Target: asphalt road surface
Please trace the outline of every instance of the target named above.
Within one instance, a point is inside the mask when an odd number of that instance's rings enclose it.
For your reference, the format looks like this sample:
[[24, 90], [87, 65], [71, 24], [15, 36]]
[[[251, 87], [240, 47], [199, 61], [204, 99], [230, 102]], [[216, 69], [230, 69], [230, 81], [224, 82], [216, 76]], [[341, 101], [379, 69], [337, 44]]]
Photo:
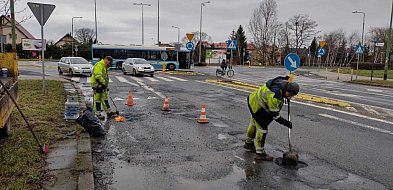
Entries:
[[[206, 83], [205, 79], [218, 79], [215, 75], [215, 67], [194, 68], [200, 75], [175, 75], [159, 72], [153, 77], [136, 77], [123, 74], [119, 71], [111, 71], [110, 92], [122, 116], [127, 117], [125, 122], [108, 121], [106, 126], [107, 134], [105, 138], [93, 140], [93, 153], [95, 184], [96, 189], [260, 189], [264, 188], [285, 189], [388, 189], [393, 187], [393, 163], [393, 128], [392, 115], [393, 103], [391, 99], [393, 90], [375, 87], [368, 87], [339, 82], [325, 81], [312, 76], [304, 75], [296, 76], [294, 80], [300, 83], [302, 93], [348, 101], [353, 107], [349, 109], [303, 101], [294, 100], [291, 104], [291, 119], [295, 125], [291, 133], [293, 148], [299, 153], [302, 163], [296, 168], [285, 168], [273, 162], [254, 162], [254, 155], [243, 150], [243, 145], [250, 116], [245, 99], [250, 92], [234, 87], [230, 88]], [[261, 85], [269, 79], [287, 73], [284, 69], [264, 68], [245, 68], [235, 67], [235, 80]], [[277, 161], [288, 148], [287, 129], [274, 122], [269, 127], [266, 149]], [[88, 77], [69, 77], [65, 75], [61, 78], [78, 82], [88, 99], [92, 94]], [[197, 124], [202, 104], [206, 105], [208, 124]], [[132, 90], [135, 105], [131, 107], [126, 105], [128, 90]], [[165, 96], [169, 97], [170, 112], [161, 111]], [[280, 115], [287, 117], [286, 104]], [[25, 68], [30, 72], [35, 72], [33, 68]], [[57, 74], [55, 69], [52, 74]]]

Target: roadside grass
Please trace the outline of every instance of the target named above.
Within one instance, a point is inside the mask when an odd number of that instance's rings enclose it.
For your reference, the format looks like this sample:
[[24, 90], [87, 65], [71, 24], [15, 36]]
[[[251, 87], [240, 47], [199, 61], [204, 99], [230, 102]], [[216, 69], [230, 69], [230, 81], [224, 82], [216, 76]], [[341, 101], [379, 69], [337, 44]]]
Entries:
[[[378, 78], [383, 78], [384, 74], [384, 70], [374, 70], [373, 75], [373, 77]], [[359, 76], [365, 76], [370, 77], [371, 75], [371, 70], [359, 70]], [[345, 74], [351, 74], [351, 69], [347, 68], [340, 68], [340, 73]], [[388, 70], [388, 71], [387, 75], [389, 79], [393, 79], [393, 70]], [[355, 76], [356, 72], [356, 69], [354, 69], [353, 73]], [[337, 69], [333, 70], [330, 71], [334, 72], [337, 72]]]
[[373, 86], [386, 87], [393, 88], [393, 80], [371, 80], [373, 81], [369, 80], [354, 80], [352, 81], [347, 81], [350, 83], [360, 84]]
[[[10, 137], [0, 140], [0, 189], [37, 189], [41, 188], [40, 182], [44, 176], [45, 156], [41, 154], [38, 146], [27, 126], [16, 108], [13, 110], [12, 127], [12, 132]], [[22, 111], [26, 117], [38, 138], [42, 144], [49, 144], [66, 137], [60, 133], [58, 128], [63, 122], [63, 118], [65, 95], [62, 82], [58, 81], [46, 81], [47, 96], [42, 95], [42, 80], [19, 80], [19, 99], [18, 103]]]

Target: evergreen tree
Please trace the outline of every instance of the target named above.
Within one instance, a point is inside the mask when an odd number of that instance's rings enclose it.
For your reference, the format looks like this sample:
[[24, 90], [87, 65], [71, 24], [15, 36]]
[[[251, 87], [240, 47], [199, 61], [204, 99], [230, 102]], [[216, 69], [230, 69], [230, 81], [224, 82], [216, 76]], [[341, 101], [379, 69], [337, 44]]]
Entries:
[[309, 48], [310, 48], [310, 54], [315, 57], [316, 56], [316, 52], [318, 47], [316, 38], [314, 37]]
[[243, 64], [244, 60], [244, 56], [245, 52], [247, 49], [247, 39], [245, 35], [245, 33], [243, 29], [242, 25], [240, 25], [236, 33], [237, 47], [238, 56], [241, 58], [240, 61], [241, 64]]

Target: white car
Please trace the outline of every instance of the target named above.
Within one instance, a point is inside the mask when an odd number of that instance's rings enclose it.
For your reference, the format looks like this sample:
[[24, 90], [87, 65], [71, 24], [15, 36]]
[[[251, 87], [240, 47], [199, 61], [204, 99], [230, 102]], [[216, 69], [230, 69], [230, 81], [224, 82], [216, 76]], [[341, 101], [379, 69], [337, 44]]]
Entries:
[[87, 60], [82, 57], [62, 57], [58, 63], [58, 72], [60, 75], [64, 73], [68, 73], [71, 77], [78, 74], [81, 75], [83, 75], [82, 74], [91, 76], [92, 75], [93, 67]]
[[152, 78], [154, 75], [154, 67], [148, 62], [145, 59], [141, 58], [128, 58], [123, 62], [122, 67], [122, 71], [124, 74], [131, 73], [135, 76], [140, 74], [145, 75], [150, 75]]

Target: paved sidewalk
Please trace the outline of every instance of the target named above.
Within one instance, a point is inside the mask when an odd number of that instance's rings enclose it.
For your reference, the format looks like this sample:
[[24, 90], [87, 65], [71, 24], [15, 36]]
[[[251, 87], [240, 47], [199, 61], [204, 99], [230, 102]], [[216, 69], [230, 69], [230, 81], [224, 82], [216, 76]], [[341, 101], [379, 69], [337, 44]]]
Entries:
[[[46, 168], [48, 178], [43, 185], [43, 189], [52, 190], [71, 190], [75, 189], [86, 190], [94, 190], [94, 184], [93, 169], [91, 148], [90, 135], [82, 129], [75, 123], [67, 123], [67, 127], [72, 127], [74, 130], [66, 136], [70, 137], [66, 140], [60, 141], [55, 144], [49, 146], [49, 152], [46, 159], [48, 164]], [[77, 94], [79, 97], [79, 103], [80, 111], [86, 110], [86, 104], [82, 92], [77, 85], [70, 83], [65, 83], [64, 87], [67, 94]]]

